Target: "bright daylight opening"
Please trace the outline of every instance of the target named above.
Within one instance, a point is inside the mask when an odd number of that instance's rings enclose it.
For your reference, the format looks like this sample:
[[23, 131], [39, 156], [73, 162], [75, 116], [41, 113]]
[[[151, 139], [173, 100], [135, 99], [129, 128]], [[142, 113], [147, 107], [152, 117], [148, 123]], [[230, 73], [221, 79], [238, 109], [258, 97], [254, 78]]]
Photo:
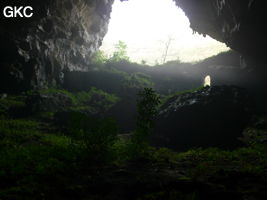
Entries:
[[217, 54], [223, 51], [229, 50], [226, 45], [213, 39], [208, 36], [204, 37], [198, 34], [193, 34], [189, 21], [182, 10], [176, 6], [174, 0], [133, 0], [121, 2], [120, 0], [115, 0], [111, 16], [108, 32], [103, 41], [103, 43], [100, 49], [110, 56], [115, 50], [115, 45], [120, 40], [127, 44], [127, 52], [130, 60], [139, 63], [144, 61], [148, 64], [153, 65], [157, 63], [161, 64], [168, 61], [178, 59], [183, 62], [195, 62]]
[[210, 88], [211, 84], [211, 78], [208, 74], [204, 79], [204, 85], [203, 83], [204, 87], [205, 87], [209, 86]]

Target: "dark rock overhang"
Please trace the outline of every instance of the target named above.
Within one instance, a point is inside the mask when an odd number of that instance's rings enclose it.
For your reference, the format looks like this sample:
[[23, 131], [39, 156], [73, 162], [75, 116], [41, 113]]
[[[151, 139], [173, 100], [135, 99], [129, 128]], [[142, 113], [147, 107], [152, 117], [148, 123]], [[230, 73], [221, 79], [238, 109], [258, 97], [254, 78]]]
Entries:
[[266, 37], [267, 31], [266, 27], [267, 21], [264, 3], [264, 1], [254, 0], [179, 0], [174, 0], [179, 7], [181, 7], [190, 20], [190, 25], [192, 30], [204, 35], [209, 35], [213, 38], [224, 43], [231, 48], [241, 53], [246, 56], [261, 58], [265, 58], [265, 50], [267, 43]]
[[[9, 89], [13, 83], [15, 88], [23, 90], [29, 87], [44, 87], [62, 82], [65, 71], [70, 71], [74, 70], [83, 71], [87, 70], [88, 66], [95, 51], [101, 46], [103, 38], [108, 30], [108, 25], [111, 11], [114, 0], [20, 0], [2, 0], [0, 4], [1, 11], [0, 36], [1, 47], [0, 50], [1, 57], [0, 58], [0, 89], [10, 82]], [[18, 7], [23, 6], [32, 6], [34, 15], [30, 18], [21, 17], [13, 18], [4, 18], [3, 11], [6, 6]]]

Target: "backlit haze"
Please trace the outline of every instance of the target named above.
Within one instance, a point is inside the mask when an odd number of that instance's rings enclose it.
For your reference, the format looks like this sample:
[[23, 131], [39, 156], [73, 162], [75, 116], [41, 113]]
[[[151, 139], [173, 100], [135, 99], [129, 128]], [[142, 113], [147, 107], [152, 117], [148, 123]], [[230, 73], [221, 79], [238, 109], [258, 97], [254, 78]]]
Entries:
[[179, 59], [184, 62], [195, 62], [217, 54], [220, 52], [229, 50], [226, 45], [213, 39], [208, 36], [204, 37], [198, 34], [193, 34], [192, 30], [189, 26], [189, 21], [182, 10], [176, 6], [172, 0], [133, 0], [121, 2], [120, 0], [115, 0], [111, 16], [108, 32], [103, 41], [103, 45], [100, 49], [104, 51], [107, 55], [111, 55], [114, 50], [114, 44], [116, 44], [120, 39], [128, 45], [127, 51], [131, 61], [140, 62], [143, 60], [152, 65], [156, 63], [162, 63], [166, 49], [166, 45], [169, 39], [170, 43], [166, 61]]

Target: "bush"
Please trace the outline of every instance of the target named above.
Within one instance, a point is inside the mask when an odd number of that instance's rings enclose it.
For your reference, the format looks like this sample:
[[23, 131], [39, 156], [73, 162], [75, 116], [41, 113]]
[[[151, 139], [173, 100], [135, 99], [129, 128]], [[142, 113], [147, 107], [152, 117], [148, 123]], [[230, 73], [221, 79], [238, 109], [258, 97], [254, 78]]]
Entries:
[[86, 160], [94, 161], [99, 162], [97, 161], [104, 162], [109, 161], [113, 159], [113, 146], [117, 139], [117, 125], [113, 119], [98, 119], [92, 118], [80, 113], [74, 113], [72, 117], [72, 123], [71, 127], [72, 137], [77, 145], [80, 145], [82, 149], [84, 149]]
[[153, 82], [151, 81], [151, 77], [143, 73], [137, 72], [139, 73], [133, 73], [128, 75], [128, 74], [124, 76], [123, 86], [126, 88], [131, 88], [138, 89], [142, 88], [151, 87], [153, 86]]
[[126, 43], [120, 40], [114, 45], [115, 49], [115, 50], [111, 56], [106, 55], [105, 52], [100, 50], [96, 51], [92, 59], [92, 63], [97, 66], [100, 67], [104, 65], [108, 62], [115, 62], [113, 63], [124, 61], [129, 61], [130, 59], [127, 55], [127, 47]]
[[100, 112], [105, 112], [109, 109], [116, 103], [120, 100], [119, 99], [116, 95], [107, 93], [94, 87], [90, 87], [92, 88], [87, 92], [80, 92], [76, 93], [76, 101], [78, 106], [89, 106], [95, 110], [97, 112], [102, 113]]
[[109, 61], [112, 62], [119, 62], [123, 60], [129, 61], [129, 57], [127, 55], [127, 47], [126, 43], [122, 42], [124, 41], [119, 40], [117, 44], [115, 44], [115, 49], [116, 49], [111, 58], [109, 58]]
[[75, 168], [77, 153], [70, 148], [70, 146], [63, 147], [57, 146], [47, 146], [34, 144], [4, 150], [0, 151], [0, 199], [43, 199], [42, 194], [46, 193], [47, 196], [56, 187], [60, 187], [62, 188], [67, 187], [71, 179], [70, 177]]
[[103, 51], [99, 50], [95, 52], [94, 57], [93, 55], [92, 63], [96, 65], [103, 65], [107, 62], [108, 58], [107, 54], [106, 56], [105, 53]]
[[137, 128], [135, 132], [134, 133], [132, 140], [132, 145], [136, 152], [136, 156], [140, 156], [138, 154], [142, 155], [147, 153], [149, 136], [151, 135], [153, 129], [154, 123], [154, 119], [158, 112], [158, 107], [160, 103], [160, 98], [158, 94], [151, 88], [144, 88], [144, 90], [139, 92], [139, 98], [137, 102], [138, 117], [137, 118]]

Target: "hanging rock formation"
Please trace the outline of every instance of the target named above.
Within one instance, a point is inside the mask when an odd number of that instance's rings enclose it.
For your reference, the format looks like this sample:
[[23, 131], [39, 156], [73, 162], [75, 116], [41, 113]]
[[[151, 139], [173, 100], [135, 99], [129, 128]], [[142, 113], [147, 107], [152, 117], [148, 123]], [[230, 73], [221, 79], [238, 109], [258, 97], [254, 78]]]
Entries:
[[197, 32], [204, 35], [209, 35], [217, 40], [225, 43], [231, 48], [240, 52], [245, 56], [264, 59], [267, 42], [266, 37], [267, 31], [266, 27], [267, 23], [264, 1], [254, 0], [179, 0], [174, 0], [178, 6], [182, 8], [190, 21], [190, 25], [194, 32]]
[[[107, 31], [112, 5], [114, 0], [47, 0], [43, 1], [39, 0], [16, 0], [5, 0], [0, 2], [1, 10], [0, 37], [1, 48], [0, 49], [0, 92], [12, 92], [24, 90], [28, 88], [51, 86], [56, 85], [62, 82], [64, 75], [63, 71], [70, 71], [75, 70], [84, 71], [88, 65], [93, 54], [100, 46]], [[32, 6], [34, 14], [32, 18], [5, 18], [2, 12], [5, 6]]]

